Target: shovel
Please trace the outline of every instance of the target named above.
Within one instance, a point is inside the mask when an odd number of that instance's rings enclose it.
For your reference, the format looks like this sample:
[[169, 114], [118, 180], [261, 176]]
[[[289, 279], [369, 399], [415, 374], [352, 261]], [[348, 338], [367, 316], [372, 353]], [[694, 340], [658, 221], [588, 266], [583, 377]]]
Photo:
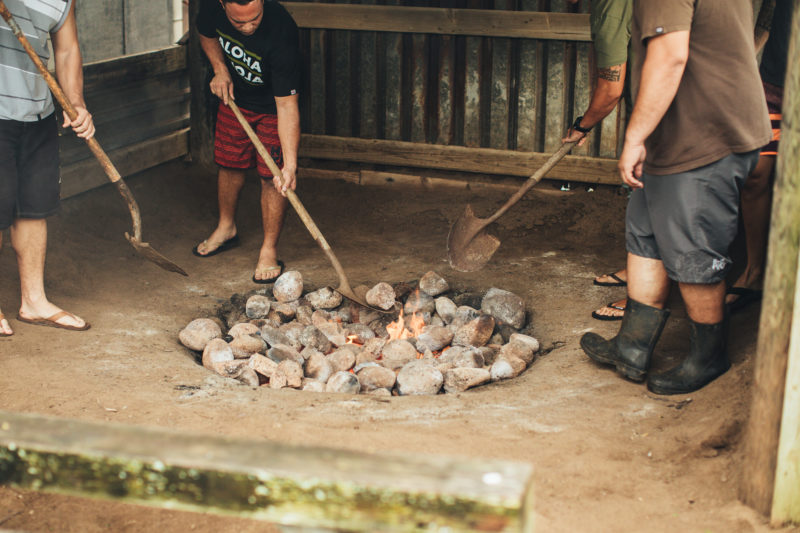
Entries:
[[[86, 141], [90, 149], [98, 160], [112, 183], [114, 183], [126, 202], [131, 215], [133, 227], [133, 237], [125, 232], [125, 237], [139, 254], [166, 270], [188, 276], [184, 270], [152, 248], [148, 243], [142, 242], [141, 237], [141, 219], [137, 202], [118, 172], [96, 139], [92, 137]], [[71, 119], [77, 118], [77, 112], [65, 96], [61, 88], [33, 49], [2, 0], [0, 0], [0, 13], [7, 23], [44, 78], [59, 103]]]
[[[355, 294], [351, 287], [340, 263], [322, 234], [305, 208], [293, 190], [287, 188], [285, 192], [288, 199], [310, 233], [325, 253], [332, 264], [339, 278], [339, 285], [335, 290], [343, 296], [354, 302], [382, 313], [390, 312], [370, 305], [361, 297]], [[242, 114], [234, 101], [229, 99], [228, 104], [271, 172], [283, 182], [283, 174]]]
[[576, 142], [567, 142], [542, 165], [500, 209], [487, 219], [481, 219], [476, 217], [470, 205], [466, 207], [465, 211], [451, 227], [447, 240], [448, 257], [451, 267], [458, 271], [469, 272], [482, 268], [491, 258], [500, 244], [500, 240], [485, 231], [486, 226], [495, 221], [516, 203], [558, 163], [571, 149]]

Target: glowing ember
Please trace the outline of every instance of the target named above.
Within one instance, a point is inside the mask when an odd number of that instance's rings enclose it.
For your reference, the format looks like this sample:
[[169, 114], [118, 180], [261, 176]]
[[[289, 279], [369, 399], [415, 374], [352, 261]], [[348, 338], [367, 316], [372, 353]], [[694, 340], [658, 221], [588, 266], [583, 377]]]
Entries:
[[346, 344], [352, 344], [361, 346], [362, 344], [358, 342], [357, 343], [358, 336], [356, 335], [348, 335], [347, 337]]

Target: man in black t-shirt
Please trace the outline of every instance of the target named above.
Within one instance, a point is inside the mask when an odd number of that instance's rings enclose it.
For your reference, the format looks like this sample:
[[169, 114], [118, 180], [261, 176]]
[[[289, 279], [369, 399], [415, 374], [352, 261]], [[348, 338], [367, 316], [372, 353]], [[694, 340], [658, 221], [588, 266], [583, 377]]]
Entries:
[[[300, 58], [297, 27], [289, 14], [279, 3], [262, 0], [203, 0], [197, 21], [202, 47], [215, 73], [210, 85], [212, 93], [220, 98], [215, 137], [215, 160], [220, 167], [218, 177], [219, 222], [216, 228], [207, 239], [194, 248], [194, 255], [208, 257], [239, 245], [239, 239], [234, 218], [239, 194], [243, 186], [247, 169], [256, 167], [262, 179], [261, 202], [264, 238], [253, 277], [255, 283], [271, 283], [281, 274], [284, 265], [277, 257], [276, 247], [286, 210], [285, 191], [296, 186], [297, 155], [300, 135], [298, 99], [300, 80]], [[283, 183], [268, 169], [227, 104], [233, 99], [283, 172]]]

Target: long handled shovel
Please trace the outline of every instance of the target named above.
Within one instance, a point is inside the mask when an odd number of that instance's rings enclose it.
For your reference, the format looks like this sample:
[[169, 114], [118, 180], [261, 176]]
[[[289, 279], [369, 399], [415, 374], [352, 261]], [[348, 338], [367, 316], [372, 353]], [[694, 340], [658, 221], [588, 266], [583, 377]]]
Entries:
[[[133, 227], [133, 237], [125, 232], [125, 237], [139, 254], [166, 270], [188, 276], [184, 270], [152, 248], [148, 243], [142, 242], [141, 237], [141, 219], [137, 202], [118, 172], [96, 139], [94, 137], [86, 140], [88, 146], [100, 163], [112, 183], [114, 183], [127, 204], [131, 215]], [[74, 120], [77, 116], [77, 112], [67, 99], [57, 82], [49, 72], [37, 54], [33, 49], [2, 0], [0, 0], [0, 13], [22, 45], [46, 81], [50, 89], [69, 117]]]
[[451, 227], [448, 237], [447, 246], [450, 265], [455, 269], [464, 272], [470, 272], [482, 268], [490, 259], [500, 245], [500, 240], [487, 232], [485, 228], [500, 217], [549, 172], [571, 149], [575, 143], [569, 142], [563, 144], [560, 149], [547, 160], [500, 209], [487, 219], [481, 219], [476, 217], [470, 205], [466, 207], [465, 211]]
[[[355, 294], [350, 285], [343, 268], [322, 234], [294, 191], [287, 188], [286, 195], [291, 204], [312, 236], [325, 253], [332, 264], [339, 278], [339, 286], [334, 289], [343, 296], [361, 305], [383, 313], [388, 311], [370, 305], [361, 297]], [[242, 114], [234, 101], [230, 98], [228, 104], [271, 172], [283, 182], [283, 174]]]

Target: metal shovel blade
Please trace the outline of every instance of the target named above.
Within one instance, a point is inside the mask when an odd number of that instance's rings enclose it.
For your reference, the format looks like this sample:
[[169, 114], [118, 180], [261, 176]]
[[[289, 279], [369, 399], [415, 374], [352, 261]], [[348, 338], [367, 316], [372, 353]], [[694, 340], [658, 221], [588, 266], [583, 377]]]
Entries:
[[480, 269], [489, 261], [500, 245], [500, 240], [487, 232], [485, 228], [491, 221], [475, 217], [474, 212], [469, 204], [464, 212], [451, 227], [448, 237], [447, 245], [449, 263], [453, 269], [463, 272], [471, 272]]
[[140, 255], [167, 271], [178, 273], [188, 277], [188, 274], [178, 265], [167, 258], [151, 247], [149, 243], [143, 242], [132, 237], [126, 232], [125, 235], [126, 238]]

